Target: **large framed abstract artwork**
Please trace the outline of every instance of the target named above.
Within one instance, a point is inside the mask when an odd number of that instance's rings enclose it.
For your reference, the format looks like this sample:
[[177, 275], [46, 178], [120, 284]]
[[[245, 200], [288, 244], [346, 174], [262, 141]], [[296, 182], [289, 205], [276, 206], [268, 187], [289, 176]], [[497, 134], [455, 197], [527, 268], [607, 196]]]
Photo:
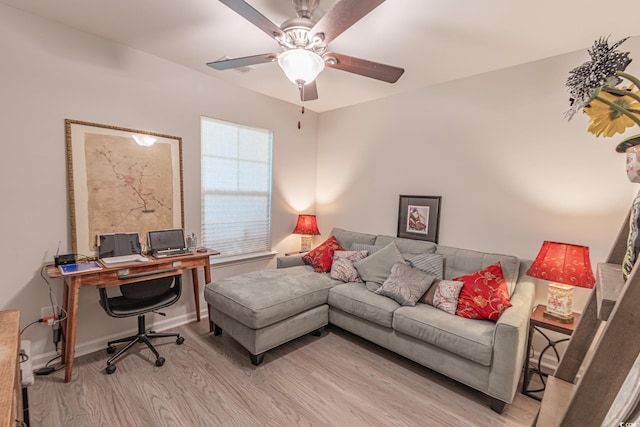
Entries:
[[438, 242], [439, 221], [441, 200], [441, 196], [422, 196], [400, 195], [399, 202], [399, 208], [397, 237], [429, 241], [436, 243]]
[[70, 209], [73, 252], [81, 256], [96, 256], [96, 235], [105, 233], [138, 232], [145, 248], [147, 231], [152, 230], [184, 227], [183, 177], [182, 162], [182, 140], [178, 137], [131, 129], [65, 119], [66, 138], [67, 176]]

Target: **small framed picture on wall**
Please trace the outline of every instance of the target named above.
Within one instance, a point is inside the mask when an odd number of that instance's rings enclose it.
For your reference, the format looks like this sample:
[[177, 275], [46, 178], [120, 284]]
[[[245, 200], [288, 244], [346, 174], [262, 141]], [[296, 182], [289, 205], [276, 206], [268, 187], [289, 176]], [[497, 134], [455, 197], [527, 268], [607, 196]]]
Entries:
[[440, 212], [441, 196], [420, 196], [400, 195], [399, 200], [399, 208], [397, 237], [429, 241], [436, 243], [438, 242], [439, 219]]

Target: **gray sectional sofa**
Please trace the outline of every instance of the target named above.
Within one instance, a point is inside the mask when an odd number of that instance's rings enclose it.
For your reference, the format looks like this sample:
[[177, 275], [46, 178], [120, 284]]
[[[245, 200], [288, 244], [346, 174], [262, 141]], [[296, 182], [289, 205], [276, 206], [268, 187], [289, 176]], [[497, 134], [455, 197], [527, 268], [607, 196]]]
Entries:
[[335, 228], [332, 233], [343, 248], [350, 249], [354, 243], [382, 247], [393, 243], [402, 254], [437, 253], [444, 257], [444, 280], [475, 272], [499, 261], [509, 289], [511, 306], [502, 313], [497, 322], [464, 318], [450, 314], [426, 304], [418, 303], [414, 306], [402, 306], [392, 299], [377, 294], [368, 289], [366, 283], [344, 282], [331, 279], [328, 273], [317, 273], [298, 256], [280, 257], [277, 269], [252, 272], [213, 282], [205, 287], [211, 325], [216, 335], [226, 332], [249, 351], [253, 363], [258, 365], [268, 350], [307, 333], [319, 333], [324, 325], [333, 324], [484, 393], [491, 397], [491, 408], [500, 414], [506, 404], [512, 402], [517, 389], [526, 353], [528, 323], [534, 300], [534, 284], [524, 273], [529, 265], [512, 256], [487, 253], [438, 245], [428, 242], [354, 232]]

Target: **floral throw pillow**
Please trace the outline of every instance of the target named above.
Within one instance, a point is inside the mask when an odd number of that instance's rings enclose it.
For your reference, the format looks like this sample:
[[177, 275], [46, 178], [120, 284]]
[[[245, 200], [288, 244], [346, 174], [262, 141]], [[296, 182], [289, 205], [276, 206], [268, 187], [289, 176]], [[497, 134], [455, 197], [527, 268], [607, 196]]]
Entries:
[[363, 282], [353, 264], [353, 263], [363, 259], [367, 256], [368, 252], [365, 249], [360, 251], [336, 251], [334, 252], [332, 264], [330, 272], [330, 277], [345, 282]]
[[315, 272], [329, 272], [331, 269], [333, 257], [335, 251], [342, 251], [344, 250], [337, 241], [335, 237], [333, 236], [302, 257], [303, 261], [313, 267]]
[[465, 283], [460, 293], [457, 306], [456, 315], [467, 318], [480, 319], [485, 319], [496, 321], [505, 310], [512, 305], [509, 298], [508, 288], [504, 277], [500, 263], [498, 262], [480, 271], [453, 279], [455, 281], [460, 281]]
[[457, 310], [459, 295], [464, 283], [459, 281], [447, 280], [442, 280], [436, 279], [427, 292], [421, 297], [419, 301], [433, 306], [452, 315], [455, 315]]

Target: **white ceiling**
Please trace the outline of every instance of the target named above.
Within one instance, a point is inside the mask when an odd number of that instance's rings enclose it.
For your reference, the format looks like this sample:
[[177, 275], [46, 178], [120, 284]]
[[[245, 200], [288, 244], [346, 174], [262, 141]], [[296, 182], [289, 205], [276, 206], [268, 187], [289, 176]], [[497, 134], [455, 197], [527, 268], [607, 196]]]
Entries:
[[[405, 73], [396, 84], [390, 84], [326, 67], [317, 80], [319, 99], [304, 103], [311, 110], [322, 112], [443, 82], [578, 50], [586, 51], [597, 37], [610, 35], [612, 42], [627, 35], [639, 35], [640, 0], [620, 0], [606, 4], [600, 0], [537, 0], [533, 1], [505, 0], [388, 0], [329, 44], [332, 51], [405, 68]], [[276, 42], [246, 20], [217, 0], [0, 0], [4, 4], [63, 23], [71, 27], [109, 39], [261, 93], [295, 103], [300, 103], [298, 91], [275, 63], [258, 64], [247, 74], [235, 70], [219, 71], [207, 67], [206, 63], [228, 56], [232, 58], [281, 51]], [[278, 25], [296, 15], [291, 0], [246, 0], [249, 4]], [[319, 19], [337, 0], [321, 0], [314, 17]]]

